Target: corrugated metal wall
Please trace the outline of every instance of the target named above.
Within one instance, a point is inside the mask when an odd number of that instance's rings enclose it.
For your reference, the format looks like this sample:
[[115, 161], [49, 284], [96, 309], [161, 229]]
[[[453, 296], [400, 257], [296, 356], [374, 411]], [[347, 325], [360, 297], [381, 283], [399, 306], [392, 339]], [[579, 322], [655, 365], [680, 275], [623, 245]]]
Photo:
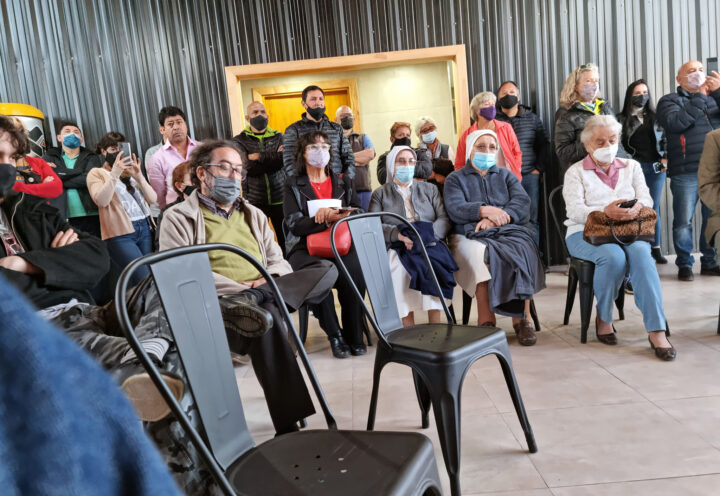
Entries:
[[[601, 67], [601, 89], [617, 111], [627, 84], [641, 76], [647, 79], [656, 98], [673, 89], [676, 69], [684, 60], [719, 55], [720, 7], [717, 0], [210, 0], [3, 0], [0, 4], [0, 101], [28, 103], [43, 110], [49, 119], [62, 117], [77, 120], [85, 130], [87, 142], [92, 144], [109, 129], [123, 132], [141, 152], [160, 140], [155, 116], [162, 105], [173, 104], [185, 108], [193, 137], [228, 136], [231, 132], [223, 70], [225, 66], [399, 50], [465, 43], [467, 49], [469, 93], [495, 89], [504, 79], [514, 79], [521, 87], [523, 100], [537, 109], [549, 131], [563, 82], [574, 66], [593, 61]], [[49, 127], [48, 142], [54, 142], [54, 127]]]

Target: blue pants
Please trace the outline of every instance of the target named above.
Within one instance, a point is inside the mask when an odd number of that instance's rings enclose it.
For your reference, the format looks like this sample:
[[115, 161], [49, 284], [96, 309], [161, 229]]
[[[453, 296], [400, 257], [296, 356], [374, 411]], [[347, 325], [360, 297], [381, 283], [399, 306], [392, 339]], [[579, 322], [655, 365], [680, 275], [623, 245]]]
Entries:
[[610, 243], [596, 246], [584, 241], [582, 231], [568, 236], [565, 241], [569, 253], [574, 257], [593, 262], [595, 266], [593, 288], [597, 301], [597, 312], [600, 319], [606, 322], [613, 322], [614, 302], [629, 266], [629, 271], [633, 286], [635, 303], [643, 315], [644, 326], [648, 332], [666, 329], [666, 320], [662, 304], [660, 281], [655, 262], [651, 256], [649, 242], [637, 241], [627, 246]]
[[655, 173], [653, 162], [642, 162], [641, 164], [646, 183], [653, 201], [653, 208], [657, 215], [657, 222], [655, 228], [655, 239], [652, 247], [660, 247], [661, 231], [661, 221], [659, 209], [662, 193], [666, 180], [667, 172]]
[[[152, 236], [149, 224], [147, 219], [131, 222], [135, 231], [131, 233], [106, 239], [107, 247], [111, 258], [119, 267], [121, 271], [134, 260], [152, 252]], [[134, 286], [150, 273], [147, 267], [143, 267], [136, 271], [130, 281], [130, 285]]]
[[539, 248], [540, 239], [539, 237], [540, 231], [538, 222], [540, 178], [540, 174], [535, 174], [529, 173], [522, 176], [521, 184], [530, 198], [530, 222], [535, 232], [535, 243]]
[[[696, 173], [685, 173], [671, 176], [670, 186], [673, 196], [673, 241], [675, 250], [677, 254], [676, 263], [677, 267], [691, 267], [695, 261], [692, 255], [693, 243], [692, 222], [696, 206], [699, 200], [698, 191], [698, 181]], [[711, 214], [710, 209], [701, 203], [701, 212], [702, 216], [700, 238], [701, 264], [702, 268], [712, 268], [718, 265], [715, 259], [716, 250], [708, 244], [705, 235], [707, 221]]]
[[361, 204], [364, 211], [369, 211], [369, 206], [371, 199], [372, 192], [368, 191], [358, 191], [357, 194]]

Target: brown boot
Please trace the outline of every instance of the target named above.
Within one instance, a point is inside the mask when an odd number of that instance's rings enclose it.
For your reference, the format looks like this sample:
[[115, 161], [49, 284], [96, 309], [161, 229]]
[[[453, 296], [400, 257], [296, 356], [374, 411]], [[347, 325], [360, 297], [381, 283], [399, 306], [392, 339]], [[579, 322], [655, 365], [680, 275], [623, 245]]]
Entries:
[[527, 319], [523, 319], [518, 323], [512, 325], [515, 331], [518, 339], [519, 344], [526, 346], [533, 346], [536, 342], [536, 337], [535, 330], [531, 323]]

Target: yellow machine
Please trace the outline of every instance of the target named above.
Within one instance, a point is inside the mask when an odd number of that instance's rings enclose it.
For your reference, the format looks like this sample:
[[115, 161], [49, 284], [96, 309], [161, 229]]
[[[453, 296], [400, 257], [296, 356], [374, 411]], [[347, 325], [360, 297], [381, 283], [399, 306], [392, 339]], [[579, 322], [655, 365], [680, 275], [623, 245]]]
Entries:
[[16, 117], [22, 122], [28, 132], [31, 149], [30, 156], [42, 157], [46, 145], [43, 128], [44, 118], [44, 114], [38, 109], [30, 105], [15, 103], [6, 103], [0, 102], [0, 114]]

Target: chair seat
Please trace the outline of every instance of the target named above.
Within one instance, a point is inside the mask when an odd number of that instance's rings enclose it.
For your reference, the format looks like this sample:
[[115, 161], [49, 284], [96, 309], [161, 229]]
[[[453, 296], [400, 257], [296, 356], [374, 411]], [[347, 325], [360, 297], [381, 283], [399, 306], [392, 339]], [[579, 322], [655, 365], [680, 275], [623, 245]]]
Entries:
[[308, 430], [288, 434], [272, 439], [248, 452], [233, 464], [227, 471], [228, 478], [239, 494], [248, 495], [355, 495], [394, 495], [421, 494], [437, 480], [437, 472], [432, 444], [428, 438], [418, 433], [318, 430]]
[[439, 323], [435, 324], [423, 324], [397, 329], [387, 335], [388, 342], [392, 345], [396, 353], [405, 350], [411, 354], [429, 354], [433, 357], [424, 357], [430, 361], [449, 362], [464, 358], [467, 355], [475, 354], [476, 350], [492, 347], [496, 341], [502, 342], [505, 338], [505, 331], [496, 327], [483, 327]]

